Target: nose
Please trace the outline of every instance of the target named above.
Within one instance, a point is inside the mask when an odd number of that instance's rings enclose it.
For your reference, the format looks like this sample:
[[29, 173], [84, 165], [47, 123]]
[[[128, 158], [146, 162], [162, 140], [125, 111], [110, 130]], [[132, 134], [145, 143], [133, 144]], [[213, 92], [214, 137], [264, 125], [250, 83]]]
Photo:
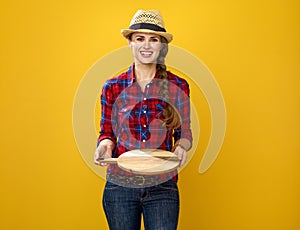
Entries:
[[149, 49], [151, 46], [150, 41], [147, 39], [145, 39], [144, 43], [144, 47], [145, 49]]

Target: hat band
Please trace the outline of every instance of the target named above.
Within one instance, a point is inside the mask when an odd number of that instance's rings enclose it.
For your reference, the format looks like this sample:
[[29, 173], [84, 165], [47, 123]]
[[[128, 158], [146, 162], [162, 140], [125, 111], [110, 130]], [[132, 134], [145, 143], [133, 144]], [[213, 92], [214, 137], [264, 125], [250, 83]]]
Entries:
[[167, 31], [163, 28], [154, 24], [148, 23], [136, 23], [138, 24], [134, 24], [129, 27], [129, 29], [134, 30], [143, 29], [147, 29], [160, 32], [165, 32]]

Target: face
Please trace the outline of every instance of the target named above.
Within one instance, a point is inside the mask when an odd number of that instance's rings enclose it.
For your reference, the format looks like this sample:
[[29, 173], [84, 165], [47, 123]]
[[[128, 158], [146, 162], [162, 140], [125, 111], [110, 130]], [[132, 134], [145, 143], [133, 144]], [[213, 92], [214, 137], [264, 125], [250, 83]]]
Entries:
[[158, 57], [162, 46], [161, 39], [159, 35], [148, 33], [133, 33], [130, 42], [129, 40], [129, 45], [131, 46], [134, 59], [136, 64], [151, 64], [156, 63]]

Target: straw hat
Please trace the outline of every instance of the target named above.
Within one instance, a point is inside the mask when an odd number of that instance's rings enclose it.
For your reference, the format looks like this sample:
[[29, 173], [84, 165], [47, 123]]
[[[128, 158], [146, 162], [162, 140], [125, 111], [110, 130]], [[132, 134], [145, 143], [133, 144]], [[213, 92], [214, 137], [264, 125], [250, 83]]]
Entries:
[[131, 33], [138, 32], [151, 33], [159, 35], [165, 37], [168, 43], [172, 41], [173, 37], [172, 34], [166, 32], [163, 19], [159, 11], [155, 10], [138, 10], [133, 17], [130, 23], [129, 29], [122, 29], [121, 31], [122, 35], [126, 38], [128, 38]]

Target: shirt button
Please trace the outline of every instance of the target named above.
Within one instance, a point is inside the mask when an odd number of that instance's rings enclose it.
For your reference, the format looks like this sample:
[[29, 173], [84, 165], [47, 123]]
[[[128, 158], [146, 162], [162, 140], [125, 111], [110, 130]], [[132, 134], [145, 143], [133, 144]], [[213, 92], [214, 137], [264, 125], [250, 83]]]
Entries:
[[144, 124], [143, 127], [144, 127], [148, 126]]
[[142, 142], [146, 142], [145, 138], [144, 140], [143, 138]]
[[144, 100], [147, 100], [147, 98], [144, 98]]
[[143, 112], [144, 113], [146, 113], [145, 109]]

